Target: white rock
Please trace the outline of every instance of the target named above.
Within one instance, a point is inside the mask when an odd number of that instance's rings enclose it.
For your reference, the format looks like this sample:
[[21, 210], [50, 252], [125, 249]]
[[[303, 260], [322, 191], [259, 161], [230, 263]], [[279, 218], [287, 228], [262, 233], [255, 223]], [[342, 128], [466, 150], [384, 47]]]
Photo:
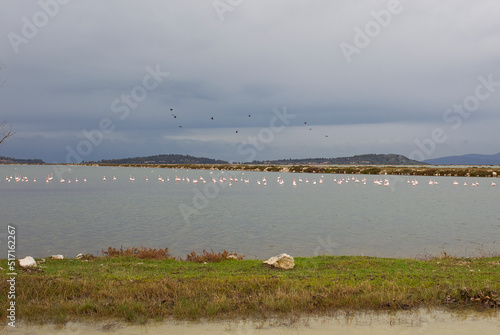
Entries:
[[52, 255], [51, 258], [56, 260], [60, 260], [64, 259], [63, 255], [59, 254], [57, 255]]
[[272, 257], [266, 261], [262, 263], [267, 264], [277, 268], [286, 269], [293, 269], [295, 265], [295, 263], [293, 257], [285, 253], [282, 253], [282, 254]]
[[80, 254], [76, 255], [76, 259], [80, 259], [83, 258], [83, 254], [82, 253], [78, 253]]
[[20, 266], [25, 268], [26, 267], [36, 267], [37, 265], [37, 264], [33, 257], [29, 256], [28, 256], [24, 258], [19, 260], [19, 264]]

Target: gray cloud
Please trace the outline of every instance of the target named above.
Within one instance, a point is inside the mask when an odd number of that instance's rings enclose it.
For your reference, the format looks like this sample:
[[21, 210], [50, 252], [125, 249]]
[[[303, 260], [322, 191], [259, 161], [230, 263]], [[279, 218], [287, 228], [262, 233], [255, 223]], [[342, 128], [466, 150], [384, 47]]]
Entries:
[[[256, 159], [393, 152], [407, 155], [416, 149], [415, 140], [422, 140], [438, 127], [450, 129], [443, 117], [445, 111], [474, 93], [480, 76], [500, 82], [500, 4], [493, 0], [471, 1], [401, 1], [399, 14], [391, 16], [389, 23], [348, 63], [340, 47], [342, 42], [354, 45], [357, 27], [363, 31], [367, 23], [374, 22], [374, 14], [386, 9], [390, 1], [355, 2], [347, 1], [246, 1], [224, 13], [222, 22], [211, 2], [142, 1], [72, 2], [60, 5], [56, 13], [15, 51], [10, 40], [14, 34], [23, 37], [23, 25], [43, 10], [37, 2], [1, 2], [0, 7], [0, 62], [3, 66], [0, 77], [7, 81], [0, 89], [0, 119], [13, 124], [18, 133], [1, 148], [0, 154], [18, 157], [37, 157], [50, 161], [65, 161], [65, 146], [75, 146], [82, 138], [82, 131], [96, 129], [103, 118], [111, 120], [114, 128], [85, 159], [167, 153], [199, 154], [236, 161], [243, 160], [237, 149], [239, 142], [269, 126], [273, 108], [285, 107], [296, 116], [285, 131], [278, 133]], [[495, 130], [490, 126], [499, 122], [500, 87], [456, 130], [448, 130], [449, 139], [427, 157], [473, 152], [494, 153], [500, 151], [495, 142], [481, 139], [494, 138]], [[142, 84], [148, 68], [157, 67], [170, 74], [122, 119], [112, 108], [113, 102]], [[343, 133], [345, 137], [325, 136], [328, 131]], [[348, 137], [341, 129], [349, 129]], [[235, 140], [236, 129], [241, 137]], [[41, 3], [58, 3], [47, 0]]]

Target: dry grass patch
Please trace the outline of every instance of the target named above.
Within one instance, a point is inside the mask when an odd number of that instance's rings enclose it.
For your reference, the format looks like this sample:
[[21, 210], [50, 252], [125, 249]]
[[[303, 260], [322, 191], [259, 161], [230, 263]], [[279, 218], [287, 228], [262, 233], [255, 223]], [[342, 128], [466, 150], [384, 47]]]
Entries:
[[189, 254], [187, 254], [186, 261], [197, 263], [206, 263], [204, 262], [211, 263], [220, 262], [228, 259], [232, 259], [243, 260], [244, 255], [240, 255], [234, 252], [230, 252], [223, 250], [222, 252], [216, 253], [212, 250], [208, 252], [204, 249], [200, 255], [193, 251]]
[[159, 259], [157, 260], [166, 259], [175, 259], [170, 254], [168, 248], [161, 249], [151, 248], [152, 247], [147, 248], [142, 246], [139, 248], [135, 247], [123, 249], [123, 245], [118, 249], [109, 246], [107, 250], [102, 250], [103, 257], [120, 257], [118, 256], [127, 257], [134, 257], [142, 259]]

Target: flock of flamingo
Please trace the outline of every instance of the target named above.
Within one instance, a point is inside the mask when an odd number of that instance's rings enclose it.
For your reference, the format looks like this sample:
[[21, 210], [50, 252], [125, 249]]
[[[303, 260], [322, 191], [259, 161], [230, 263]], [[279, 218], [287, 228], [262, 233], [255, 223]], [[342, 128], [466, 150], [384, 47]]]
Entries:
[[[226, 176], [210, 177], [212, 183], [226, 183], [231, 186], [235, 183], [241, 182], [246, 184], [250, 183], [250, 178], [244, 178], [244, 171], [240, 177], [229, 175], [227, 179]], [[366, 185], [367, 181], [366, 177], [359, 179], [355, 176], [349, 176], [345, 177], [334, 177], [333, 182], [340, 185], [351, 183]], [[315, 185], [324, 183], [324, 175], [310, 181], [306, 178], [299, 177], [292, 180], [292, 186], [296, 187], [301, 184], [310, 184]], [[176, 175], [172, 180], [178, 183], [182, 182], [195, 184], [208, 182], [201, 176], [199, 178], [179, 177]], [[4, 177], [6, 182], [26, 183], [30, 182], [29, 177], [16, 174]], [[391, 181], [386, 178], [384, 180], [375, 178], [373, 181], [374, 184], [380, 186], [390, 186]], [[78, 183], [81, 181], [77, 178], [71, 179], [60, 178], [58, 181], [61, 183]], [[256, 182], [258, 186], [267, 186], [267, 180], [265, 176], [261, 179], [257, 179]], [[157, 181], [161, 183], [170, 182], [170, 177], [164, 178], [159, 174]], [[415, 179], [407, 179], [407, 183], [413, 186], [417, 186], [420, 182]], [[52, 173], [45, 178], [45, 183], [51, 183], [55, 181]], [[280, 174], [275, 181], [280, 185], [284, 185], [285, 181]], [[439, 185], [438, 181], [430, 179], [427, 185]], [[129, 182], [135, 182], [135, 176], [129, 175]], [[453, 180], [452, 184], [456, 187], [460, 185], [459, 181]], [[479, 182], [475, 181], [469, 185], [475, 187], [479, 186]], [[105, 183], [108, 179], [104, 175], [101, 180]], [[117, 181], [116, 176], [113, 176], [110, 181]], [[38, 179], [34, 178], [30, 181], [36, 183]], [[495, 182], [491, 180], [491, 186], [496, 186]], [[468, 186], [468, 182], [464, 182], [462, 186]], [[145, 181], [148, 182], [149, 178], [145, 176]], [[86, 177], [81, 180], [87, 182]], [[214, 174], [211, 170], [210, 175]], [[221, 174], [225, 173], [222, 170]]]

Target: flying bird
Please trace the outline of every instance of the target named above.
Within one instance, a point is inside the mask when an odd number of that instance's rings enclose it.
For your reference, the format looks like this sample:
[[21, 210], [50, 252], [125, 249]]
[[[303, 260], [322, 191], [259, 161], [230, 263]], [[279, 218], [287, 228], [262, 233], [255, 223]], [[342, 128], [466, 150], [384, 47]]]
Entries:
[[211, 120], [214, 120], [214, 117], [212, 115]]

